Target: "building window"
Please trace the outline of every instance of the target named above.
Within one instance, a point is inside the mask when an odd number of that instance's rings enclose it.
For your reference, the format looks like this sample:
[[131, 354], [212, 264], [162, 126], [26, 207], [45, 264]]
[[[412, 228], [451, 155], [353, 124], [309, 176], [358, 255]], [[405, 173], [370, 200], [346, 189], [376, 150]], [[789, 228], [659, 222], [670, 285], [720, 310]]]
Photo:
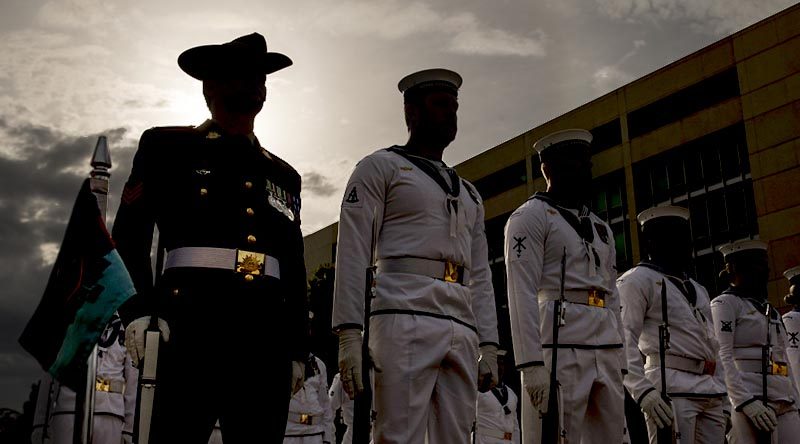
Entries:
[[527, 183], [527, 173], [524, 159], [512, 165], [499, 170], [472, 182], [475, 186], [483, 199], [485, 200]]
[[744, 125], [739, 123], [644, 160], [633, 165], [635, 197], [637, 212], [658, 205], [676, 205], [689, 208], [695, 263], [696, 278], [715, 296], [723, 289], [716, 278], [723, 265], [721, 256], [716, 250], [721, 245], [735, 240], [758, 237], [758, 229]]
[[629, 136], [632, 139], [719, 103], [723, 101], [740, 95], [738, 74], [735, 66], [686, 88], [628, 113], [627, 117]]
[[593, 188], [592, 211], [608, 223], [612, 230], [616, 249], [617, 269], [620, 274], [632, 266], [632, 254], [631, 239], [627, 209], [626, 187], [624, 170], [618, 170], [603, 176], [593, 179]]
[[600, 152], [618, 145], [622, 144], [622, 136], [621, 132], [620, 119], [617, 118], [613, 120], [590, 130], [592, 134], [593, 138], [591, 145], [592, 154], [596, 154]]

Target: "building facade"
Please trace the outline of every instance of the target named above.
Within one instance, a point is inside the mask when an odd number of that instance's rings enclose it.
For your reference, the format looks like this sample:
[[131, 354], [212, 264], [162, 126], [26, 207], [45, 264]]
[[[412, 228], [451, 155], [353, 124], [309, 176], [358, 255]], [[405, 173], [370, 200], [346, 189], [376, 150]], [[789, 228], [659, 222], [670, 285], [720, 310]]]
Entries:
[[[638, 262], [641, 256], [636, 214], [653, 205], [678, 205], [690, 208], [696, 276], [713, 297], [723, 289], [716, 276], [722, 268], [722, 256], [716, 250], [721, 244], [748, 237], [769, 242], [770, 269], [769, 298], [778, 307], [789, 287], [781, 272], [800, 263], [800, 26], [800, 5], [796, 5], [488, 150], [456, 166], [458, 173], [475, 184], [485, 201], [487, 238], [499, 313], [501, 335], [509, 345], [506, 286], [503, 259], [503, 229], [509, 215], [535, 191], [546, 189], [533, 143], [550, 132], [570, 128], [587, 128], [593, 133], [593, 210], [613, 228], [620, 274]], [[338, 225], [334, 224], [305, 237], [307, 267], [310, 273], [320, 264], [334, 261]]]

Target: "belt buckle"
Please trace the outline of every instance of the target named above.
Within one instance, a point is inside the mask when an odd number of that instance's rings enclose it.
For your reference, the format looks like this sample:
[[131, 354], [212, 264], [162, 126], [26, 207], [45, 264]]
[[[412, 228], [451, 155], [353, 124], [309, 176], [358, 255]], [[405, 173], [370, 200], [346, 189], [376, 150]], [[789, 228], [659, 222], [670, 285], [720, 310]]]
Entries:
[[311, 425], [312, 423], [312, 416], [307, 414], [299, 414], [300, 418], [299, 423], [302, 424], [307, 425]]
[[716, 361], [712, 361], [706, 360], [704, 362], [703, 371], [703, 375], [714, 375], [715, 373], [716, 365]]
[[459, 279], [459, 265], [453, 261], [447, 260], [445, 262], [445, 267], [443, 279], [445, 282], [452, 283], [458, 283]]
[[503, 440], [512, 440], [512, 433], [510, 432], [504, 432], [503, 436]]
[[250, 275], [264, 275], [266, 258], [266, 254], [249, 251], [245, 250], [237, 249], [237, 256], [235, 270], [238, 273]]
[[106, 379], [102, 378], [96, 378], [95, 385], [95, 391], [109, 392], [111, 388], [110, 385], [110, 381]]
[[594, 289], [588, 290], [588, 305], [594, 307], [605, 308], [604, 296], [603, 292]]
[[784, 376], [788, 376], [788, 366], [785, 364], [773, 362], [771, 364], [771, 370], [770, 374], [775, 375]]

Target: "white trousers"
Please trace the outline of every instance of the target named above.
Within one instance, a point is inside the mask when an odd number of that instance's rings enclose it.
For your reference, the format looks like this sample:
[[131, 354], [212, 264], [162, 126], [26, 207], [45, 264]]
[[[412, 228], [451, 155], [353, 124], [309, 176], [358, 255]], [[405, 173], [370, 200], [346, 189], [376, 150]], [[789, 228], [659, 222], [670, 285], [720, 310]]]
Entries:
[[284, 438], [283, 444], [323, 444], [323, 434], [317, 434], [319, 435], [296, 437], [288, 437], [288, 436]]
[[[723, 398], [673, 398], [672, 400], [680, 434], [681, 444], [723, 444], [725, 440], [726, 416], [723, 412]], [[646, 422], [650, 444], [656, 444], [657, 437], [656, 433], [657, 428], [654, 422], [648, 418]]]
[[[777, 413], [778, 427], [776, 431], [772, 433], [772, 444], [794, 444], [800, 441], [800, 416], [795, 406], [785, 403], [769, 403]], [[756, 430], [747, 416], [743, 413], [734, 411], [731, 416], [732, 428], [728, 436], [728, 440], [729, 444], [755, 444], [757, 435]]]
[[[116, 416], [99, 414], [95, 414], [93, 418], [93, 444], [120, 444], [122, 441], [122, 436], [123, 420]], [[50, 443], [55, 444], [73, 444], [74, 414], [62, 414], [53, 416], [50, 424], [52, 429], [50, 432], [51, 439]]]
[[375, 366], [374, 410], [378, 413], [374, 425], [374, 442], [384, 444], [413, 444], [425, 442], [427, 431], [427, 443], [437, 444], [468, 443], [476, 412], [478, 360], [478, 335], [468, 327], [449, 320], [420, 315], [400, 314], [385, 314], [371, 317], [369, 347]]
[[[566, 442], [588, 444], [595, 443], [610, 444], [622, 442], [625, 424], [624, 411], [624, 395], [620, 363], [621, 355], [620, 349], [602, 349], [594, 350], [572, 349], [558, 349], [558, 376], [561, 386], [561, 396]], [[541, 419], [538, 411], [533, 406], [529, 397], [523, 388], [521, 397], [522, 413], [522, 442], [526, 444], [541, 444]], [[546, 368], [550, 367], [552, 349], [543, 349]]]

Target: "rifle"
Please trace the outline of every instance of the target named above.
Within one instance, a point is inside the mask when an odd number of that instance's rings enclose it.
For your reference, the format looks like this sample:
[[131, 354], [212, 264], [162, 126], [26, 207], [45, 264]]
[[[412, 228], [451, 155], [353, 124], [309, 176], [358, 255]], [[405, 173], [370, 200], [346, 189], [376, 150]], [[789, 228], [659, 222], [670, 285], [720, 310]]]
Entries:
[[[666, 351], [670, 349], [670, 338], [668, 316], [667, 291], [665, 279], [662, 279], [661, 294], [661, 300], [662, 322], [659, 326], [659, 347], [661, 390], [661, 397], [672, 409], [672, 401], [667, 392], [666, 369]], [[672, 444], [680, 442], [678, 432], [677, 421], [673, 407], [673, 424], [661, 428], [657, 428], [656, 436], [658, 444]]]
[[[153, 308], [145, 338], [145, 355], [140, 368], [136, 409], [134, 423], [134, 442], [138, 444], [148, 444], [150, 436], [154, 401], [157, 384], [156, 376], [161, 334], [158, 324], [158, 319], [155, 308], [155, 297], [153, 297]], [[159, 237], [154, 275], [154, 290], [157, 291], [161, 278], [164, 256], [164, 249], [161, 245], [159, 232]]]
[[377, 212], [374, 208], [371, 242], [370, 260], [365, 273], [364, 312], [364, 324], [362, 346], [362, 369], [363, 391], [354, 398], [353, 431], [353, 444], [368, 444], [371, 439], [372, 397], [372, 389], [370, 375], [372, 364], [369, 352], [369, 336], [371, 305], [371, 300], [375, 297], [376, 289], [375, 280], [376, 264], [377, 224]]
[[[771, 324], [771, 305], [767, 301], [765, 312], [766, 321], [767, 325], [766, 342], [762, 349], [762, 404], [768, 408], [768, 374], [771, 364], [771, 334], [770, 330]], [[758, 430], [757, 433], [757, 444], [771, 444], [772, 433], [768, 431]]]
[[560, 407], [560, 389], [557, 377], [557, 360], [559, 339], [559, 331], [561, 326], [565, 325], [565, 277], [566, 255], [566, 247], [564, 247], [561, 262], [560, 287], [560, 296], [558, 300], [554, 301], [553, 311], [552, 352], [551, 356], [550, 379], [548, 406], [547, 413], [541, 415], [542, 435], [541, 444], [548, 444], [563, 443], [566, 438], [566, 431], [563, 427], [563, 412]]

